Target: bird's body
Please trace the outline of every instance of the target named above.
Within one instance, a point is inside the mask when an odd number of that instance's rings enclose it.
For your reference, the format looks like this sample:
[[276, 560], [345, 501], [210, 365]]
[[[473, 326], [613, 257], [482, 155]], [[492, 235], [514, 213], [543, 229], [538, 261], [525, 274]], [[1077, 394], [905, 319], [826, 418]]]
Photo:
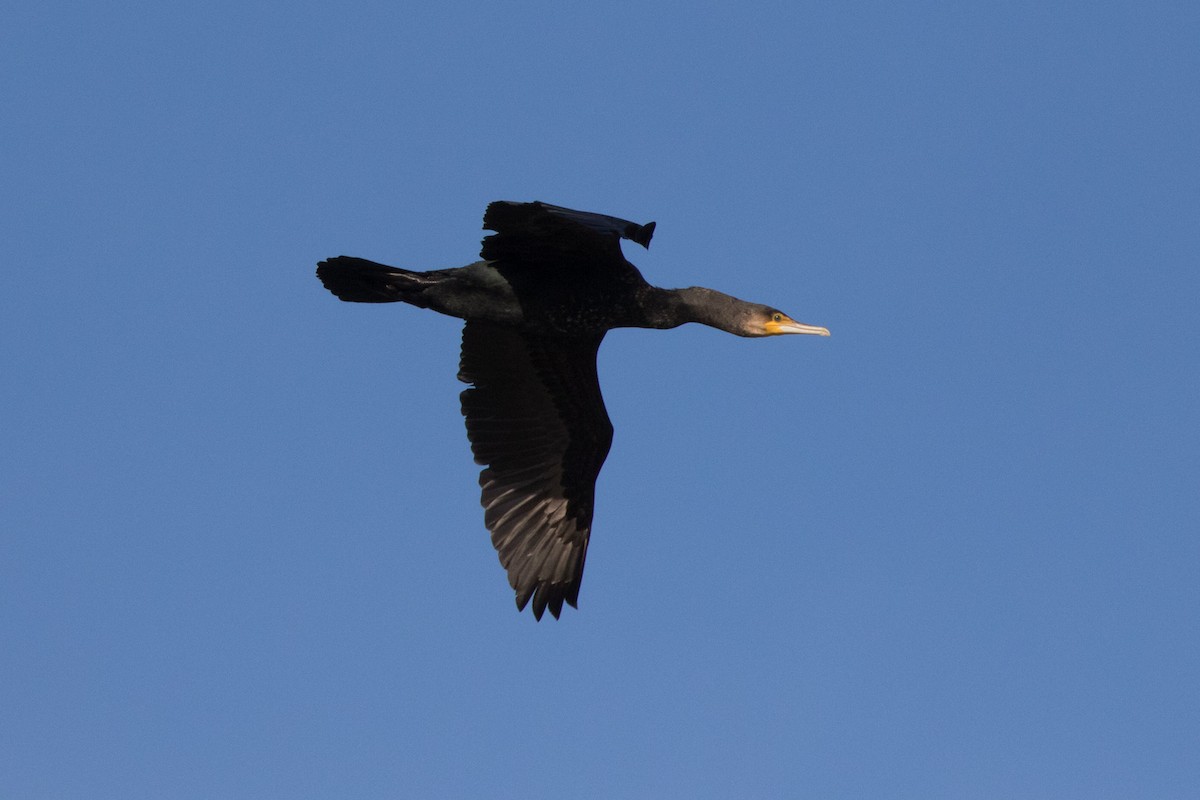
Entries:
[[472, 385], [460, 395], [475, 460], [486, 467], [480, 475], [485, 521], [522, 610], [531, 599], [537, 619], [548, 608], [556, 618], [564, 602], [576, 606], [591, 526], [595, 480], [611, 445], [612, 433], [596, 374], [596, 354], [605, 332], [616, 327], [669, 328], [695, 321], [748, 337], [800, 332], [828, 335], [827, 329], [799, 324], [777, 310], [702, 288], [669, 290], [651, 286], [620, 252], [621, 237], [648, 246], [655, 224], [639, 225], [621, 219], [543, 204], [499, 201], [488, 205], [483, 227], [497, 232], [483, 239], [482, 260], [461, 268], [416, 272], [343, 256], [320, 262], [317, 274], [327, 288], [343, 300], [358, 302], [402, 302], [465, 319], [459, 378]]

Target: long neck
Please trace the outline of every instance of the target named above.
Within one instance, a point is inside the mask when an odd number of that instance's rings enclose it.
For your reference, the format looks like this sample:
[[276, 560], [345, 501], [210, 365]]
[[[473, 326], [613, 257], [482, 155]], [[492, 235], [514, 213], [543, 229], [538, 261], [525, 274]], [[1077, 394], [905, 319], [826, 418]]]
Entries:
[[740, 307], [746, 305], [744, 301], [711, 289], [700, 287], [691, 287], [679, 289], [666, 289], [650, 286], [644, 301], [645, 321], [638, 327], [671, 328], [690, 322], [695, 322], [732, 333], [740, 333], [736, 326]]

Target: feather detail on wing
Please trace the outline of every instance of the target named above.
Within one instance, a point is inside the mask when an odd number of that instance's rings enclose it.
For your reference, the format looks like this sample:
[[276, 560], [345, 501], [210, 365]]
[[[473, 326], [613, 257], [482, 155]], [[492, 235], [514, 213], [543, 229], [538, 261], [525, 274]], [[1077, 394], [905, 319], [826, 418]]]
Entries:
[[576, 607], [591, 527], [595, 481], [611, 445], [612, 429], [600, 391], [595, 363], [600, 337], [583, 340], [546, 339], [487, 322], [468, 321], [464, 329], [459, 379], [473, 385], [461, 393], [462, 409], [476, 462], [486, 466], [479, 475], [486, 523], [521, 610], [532, 599], [533, 614], [539, 619], [547, 608], [557, 618], [564, 602]]

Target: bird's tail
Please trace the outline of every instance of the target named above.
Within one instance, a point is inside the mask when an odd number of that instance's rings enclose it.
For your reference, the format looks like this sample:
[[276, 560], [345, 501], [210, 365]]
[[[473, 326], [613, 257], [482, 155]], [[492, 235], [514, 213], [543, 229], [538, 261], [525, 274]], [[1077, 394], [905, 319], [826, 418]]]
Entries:
[[343, 301], [370, 303], [406, 301], [412, 302], [413, 290], [420, 291], [424, 284], [420, 277], [421, 273], [385, 265], [355, 257], [339, 256], [318, 262], [317, 275], [327, 289]]

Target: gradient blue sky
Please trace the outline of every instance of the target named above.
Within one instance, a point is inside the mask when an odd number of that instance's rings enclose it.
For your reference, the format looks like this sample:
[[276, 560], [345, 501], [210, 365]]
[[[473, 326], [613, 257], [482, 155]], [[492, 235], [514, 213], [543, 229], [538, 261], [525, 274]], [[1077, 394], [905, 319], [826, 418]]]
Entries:
[[[15, 798], [1193, 798], [1200, 792], [1200, 276], [1200, 5], [1181, 3], [480, 3], [49, 3], [8, 8], [0, 32], [4, 109], [0, 213], [8, 277], [0, 308], [0, 794]], [[457, 399], [458, 321], [405, 307], [339, 304], [312, 276], [317, 259], [344, 253], [417, 268], [460, 266], [477, 256], [482, 208], [496, 198], [548, 201], [660, 224], [651, 251], [626, 250], [654, 283], [711, 286], [832, 328], [832, 339], [743, 340], [701, 327], [612, 333], [599, 364], [617, 439], [603, 474], [580, 609], [540, 623], [518, 613], [485, 531]]]

